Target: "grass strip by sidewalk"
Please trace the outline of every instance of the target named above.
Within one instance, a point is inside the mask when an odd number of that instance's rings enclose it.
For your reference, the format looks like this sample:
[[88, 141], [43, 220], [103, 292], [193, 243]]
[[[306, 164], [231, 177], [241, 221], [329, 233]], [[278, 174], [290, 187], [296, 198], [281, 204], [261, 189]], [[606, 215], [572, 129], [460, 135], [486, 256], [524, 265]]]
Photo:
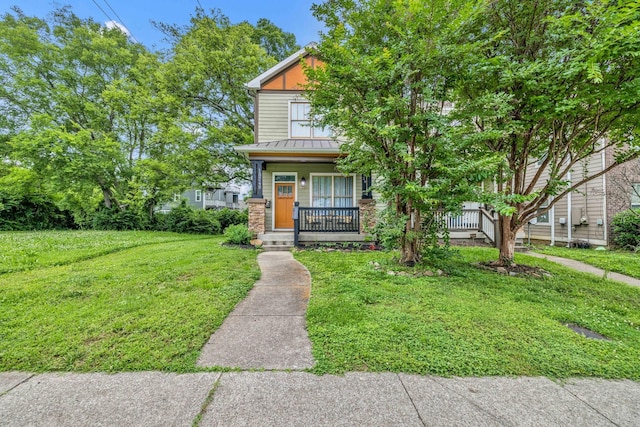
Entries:
[[[379, 252], [328, 252], [302, 251], [295, 254], [296, 258], [309, 268], [312, 276], [312, 293], [307, 315], [307, 325], [316, 362], [316, 373], [341, 373], [349, 371], [400, 372], [449, 376], [540, 375], [555, 378], [582, 376], [640, 379], [640, 290], [567, 269], [556, 264], [518, 254], [517, 262], [543, 267], [554, 276], [539, 279], [504, 276], [475, 268], [471, 263], [497, 259], [497, 250], [488, 248], [459, 248], [459, 256], [440, 262], [448, 277], [418, 277], [388, 274], [413, 270], [401, 268], [391, 261], [394, 254]], [[599, 341], [582, 337], [566, 327], [562, 323], [574, 323], [609, 337], [611, 341]]]
[[0, 275], [0, 370], [47, 371], [124, 371], [155, 370], [179, 372], [194, 371], [196, 360], [203, 345], [237, 303], [243, 298], [260, 275], [256, 260], [256, 251], [220, 247], [221, 238], [192, 238], [182, 234], [182, 241], [149, 244], [119, 251], [108, 255], [60, 266]]
[[0, 274], [63, 265], [104, 255], [125, 249], [143, 245], [189, 239], [209, 238], [206, 236], [193, 236], [181, 234], [164, 232], [132, 231], [87, 231], [66, 230], [58, 231], [4, 232], [0, 232]]
[[635, 252], [616, 250], [611, 250], [600, 251], [593, 249], [587, 249], [571, 248], [543, 245], [534, 246], [534, 251], [544, 254], [572, 259], [586, 263], [606, 271], [619, 273], [640, 279], [640, 254]]

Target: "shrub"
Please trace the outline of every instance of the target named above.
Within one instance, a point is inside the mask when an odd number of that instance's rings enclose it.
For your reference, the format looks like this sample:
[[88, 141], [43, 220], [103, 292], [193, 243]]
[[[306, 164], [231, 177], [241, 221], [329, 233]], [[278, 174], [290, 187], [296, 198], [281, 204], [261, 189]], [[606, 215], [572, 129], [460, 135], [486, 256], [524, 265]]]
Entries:
[[221, 229], [224, 231], [229, 225], [248, 224], [248, 214], [246, 210], [242, 211], [238, 210], [233, 210], [226, 208], [221, 209], [213, 211], [215, 217], [220, 223]]
[[138, 230], [145, 229], [147, 224], [144, 218], [139, 212], [130, 209], [108, 208], [102, 208], [95, 213], [92, 222], [92, 227], [97, 230], [117, 230], [121, 231], [126, 230]]
[[225, 242], [231, 244], [246, 245], [250, 244], [250, 241], [253, 234], [249, 231], [247, 226], [242, 224], [235, 225], [230, 225], [224, 232]]
[[155, 227], [159, 230], [183, 233], [220, 234], [221, 230], [220, 222], [215, 218], [214, 214], [210, 211], [195, 210], [189, 206], [188, 207], [183, 199], [180, 205], [174, 208], [167, 214], [156, 214]]
[[615, 245], [622, 248], [634, 250], [640, 247], [640, 210], [636, 209], [637, 210], [628, 210], [615, 215], [612, 221], [613, 241]]
[[62, 229], [77, 228], [72, 216], [71, 212], [59, 209], [49, 197], [42, 195], [34, 194], [30, 194], [19, 197], [0, 192], [0, 230], [7, 231], [41, 230], [50, 229]]

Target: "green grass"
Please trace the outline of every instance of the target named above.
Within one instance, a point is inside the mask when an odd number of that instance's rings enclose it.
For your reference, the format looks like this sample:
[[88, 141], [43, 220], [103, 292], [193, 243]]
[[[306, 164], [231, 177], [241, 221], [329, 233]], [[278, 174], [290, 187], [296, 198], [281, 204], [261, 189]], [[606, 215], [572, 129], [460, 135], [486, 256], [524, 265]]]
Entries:
[[[0, 371], [16, 370], [33, 371], [119, 371], [156, 370], [180, 372], [196, 370], [195, 363], [203, 345], [259, 277], [255, 251], [221, 247], [221, 238], [149, 233], [106, 233], [86, 232], [61, 236], [56, 233], [38, 233], [44, 241], [53, 243], [46, 249], [33, 244], [33, 238], [16, 238], [5, 232], [3, 238], [14, 241], [18, 252], [29, 246], [47, 263], [59, 263], [63, 265], [37, 268], [0, 275]], [[15, 268], [25, 266], [18, 256], [12, 261]], [[67, 244], [66, 254], [51, 254]], [[95, 256], [107, 248], [111, 253]], [[78, 237], [76, 247], [72, 241], [73, 236]]]
[[[295, 257], [308, 267], [313, 278], [311, 298], [307, 314], [307, 325], [317, 364], [314, 370], [319, 373], [342, 373], [348, 371], [402, 372], [451, 376], [520, 375], [560, 378], [579, 376], [640, 379], [640, 290], [571, 270], [550, 262], [517, 254], [516, 262], [543, 267], [554, 276], [537, 279], [503, 276], [473, 267], [470, 263], [497, 259], [497, 250], [485, 248], [459, 248], [460, 256], [443, 262], [447, 277], [421, 277], [391, 276], [387, 272], [404, 270], [391, 262], [392, 254], [379, 252], [325, 253], [310, 251], [296, 252]], [[580, 325], [609, 337], [612, 341], [600, 341], [584, 338], [563, 326], [564, 321]], [[383, 268], [376, 270], [372, 261], [379, 262]]]
[[598, 251], [594, 249], [582, 249], [561, 247], [541, 246], [534, 247], [535, 251], [540, 253], [567, 258], [583, 262], [589, 264], [607, 271], [616, 272], [640, 279], [640, 253], [619, 250], [605, 251]]
[[136, 231], [126, 232], [101, 231], [38, 231], [34, 232], [0, 232], [0, 274], [66, 264], [95, 257], [138, 246], [174, 241], [199, 239], [205, 236], [190, 236], [174, 233]]

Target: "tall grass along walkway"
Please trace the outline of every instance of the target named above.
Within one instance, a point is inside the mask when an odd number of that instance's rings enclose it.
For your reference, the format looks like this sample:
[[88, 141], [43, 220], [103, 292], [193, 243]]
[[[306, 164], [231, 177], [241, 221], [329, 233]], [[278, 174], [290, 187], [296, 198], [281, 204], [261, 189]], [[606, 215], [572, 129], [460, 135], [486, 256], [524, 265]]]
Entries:
[[633, 286], [640, 287], [640, 280], [636, 278], [621, 274], [604, 270], [582, 262], [570, 259], [550, 255], [531, 252], [527, 252], [526, 255], [548, 260], [565, 266], [580, 271], [585, 272], [620, 282]]
[[256, 283], [246, 299], [239, 304], [205, 345], [197, 364], [201, 367], [211, 367], [216, 366], [249, 369], [301, 369], [312, 368], [314, 361], [311, 352], [311, 344], [306, 330], [305, 315], [310, 292], [311, 279], [308, 270], [293, 258], [290, 252], [266, 252], [259, 255], [258, 261], [262, 274], [261, 279]]

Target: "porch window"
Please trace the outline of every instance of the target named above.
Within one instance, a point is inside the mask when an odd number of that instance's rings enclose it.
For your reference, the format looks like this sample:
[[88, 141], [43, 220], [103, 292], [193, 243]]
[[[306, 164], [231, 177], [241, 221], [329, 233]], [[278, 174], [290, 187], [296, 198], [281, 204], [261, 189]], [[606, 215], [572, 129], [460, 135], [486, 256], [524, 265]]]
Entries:
[[312, 207], [354, 207], [354, 201], [353, 197], [354, 193], [354, 180], [353, 176], [332, 175], [323, 175], [319, 176], [312, 176], [312, 192], [311, 190], [312, 198], [311, 203]]
[[634, 183], [633, 185], [632, 183], [631, 204], [631, 208], [634, 209], [640, 208], [640, 183]]
[[309, 102], [290, 102], [290, 134], [291, 138], [326, 138], [331, 137], [330, 129], [314, 125], [310, 117], [311, 108]]

